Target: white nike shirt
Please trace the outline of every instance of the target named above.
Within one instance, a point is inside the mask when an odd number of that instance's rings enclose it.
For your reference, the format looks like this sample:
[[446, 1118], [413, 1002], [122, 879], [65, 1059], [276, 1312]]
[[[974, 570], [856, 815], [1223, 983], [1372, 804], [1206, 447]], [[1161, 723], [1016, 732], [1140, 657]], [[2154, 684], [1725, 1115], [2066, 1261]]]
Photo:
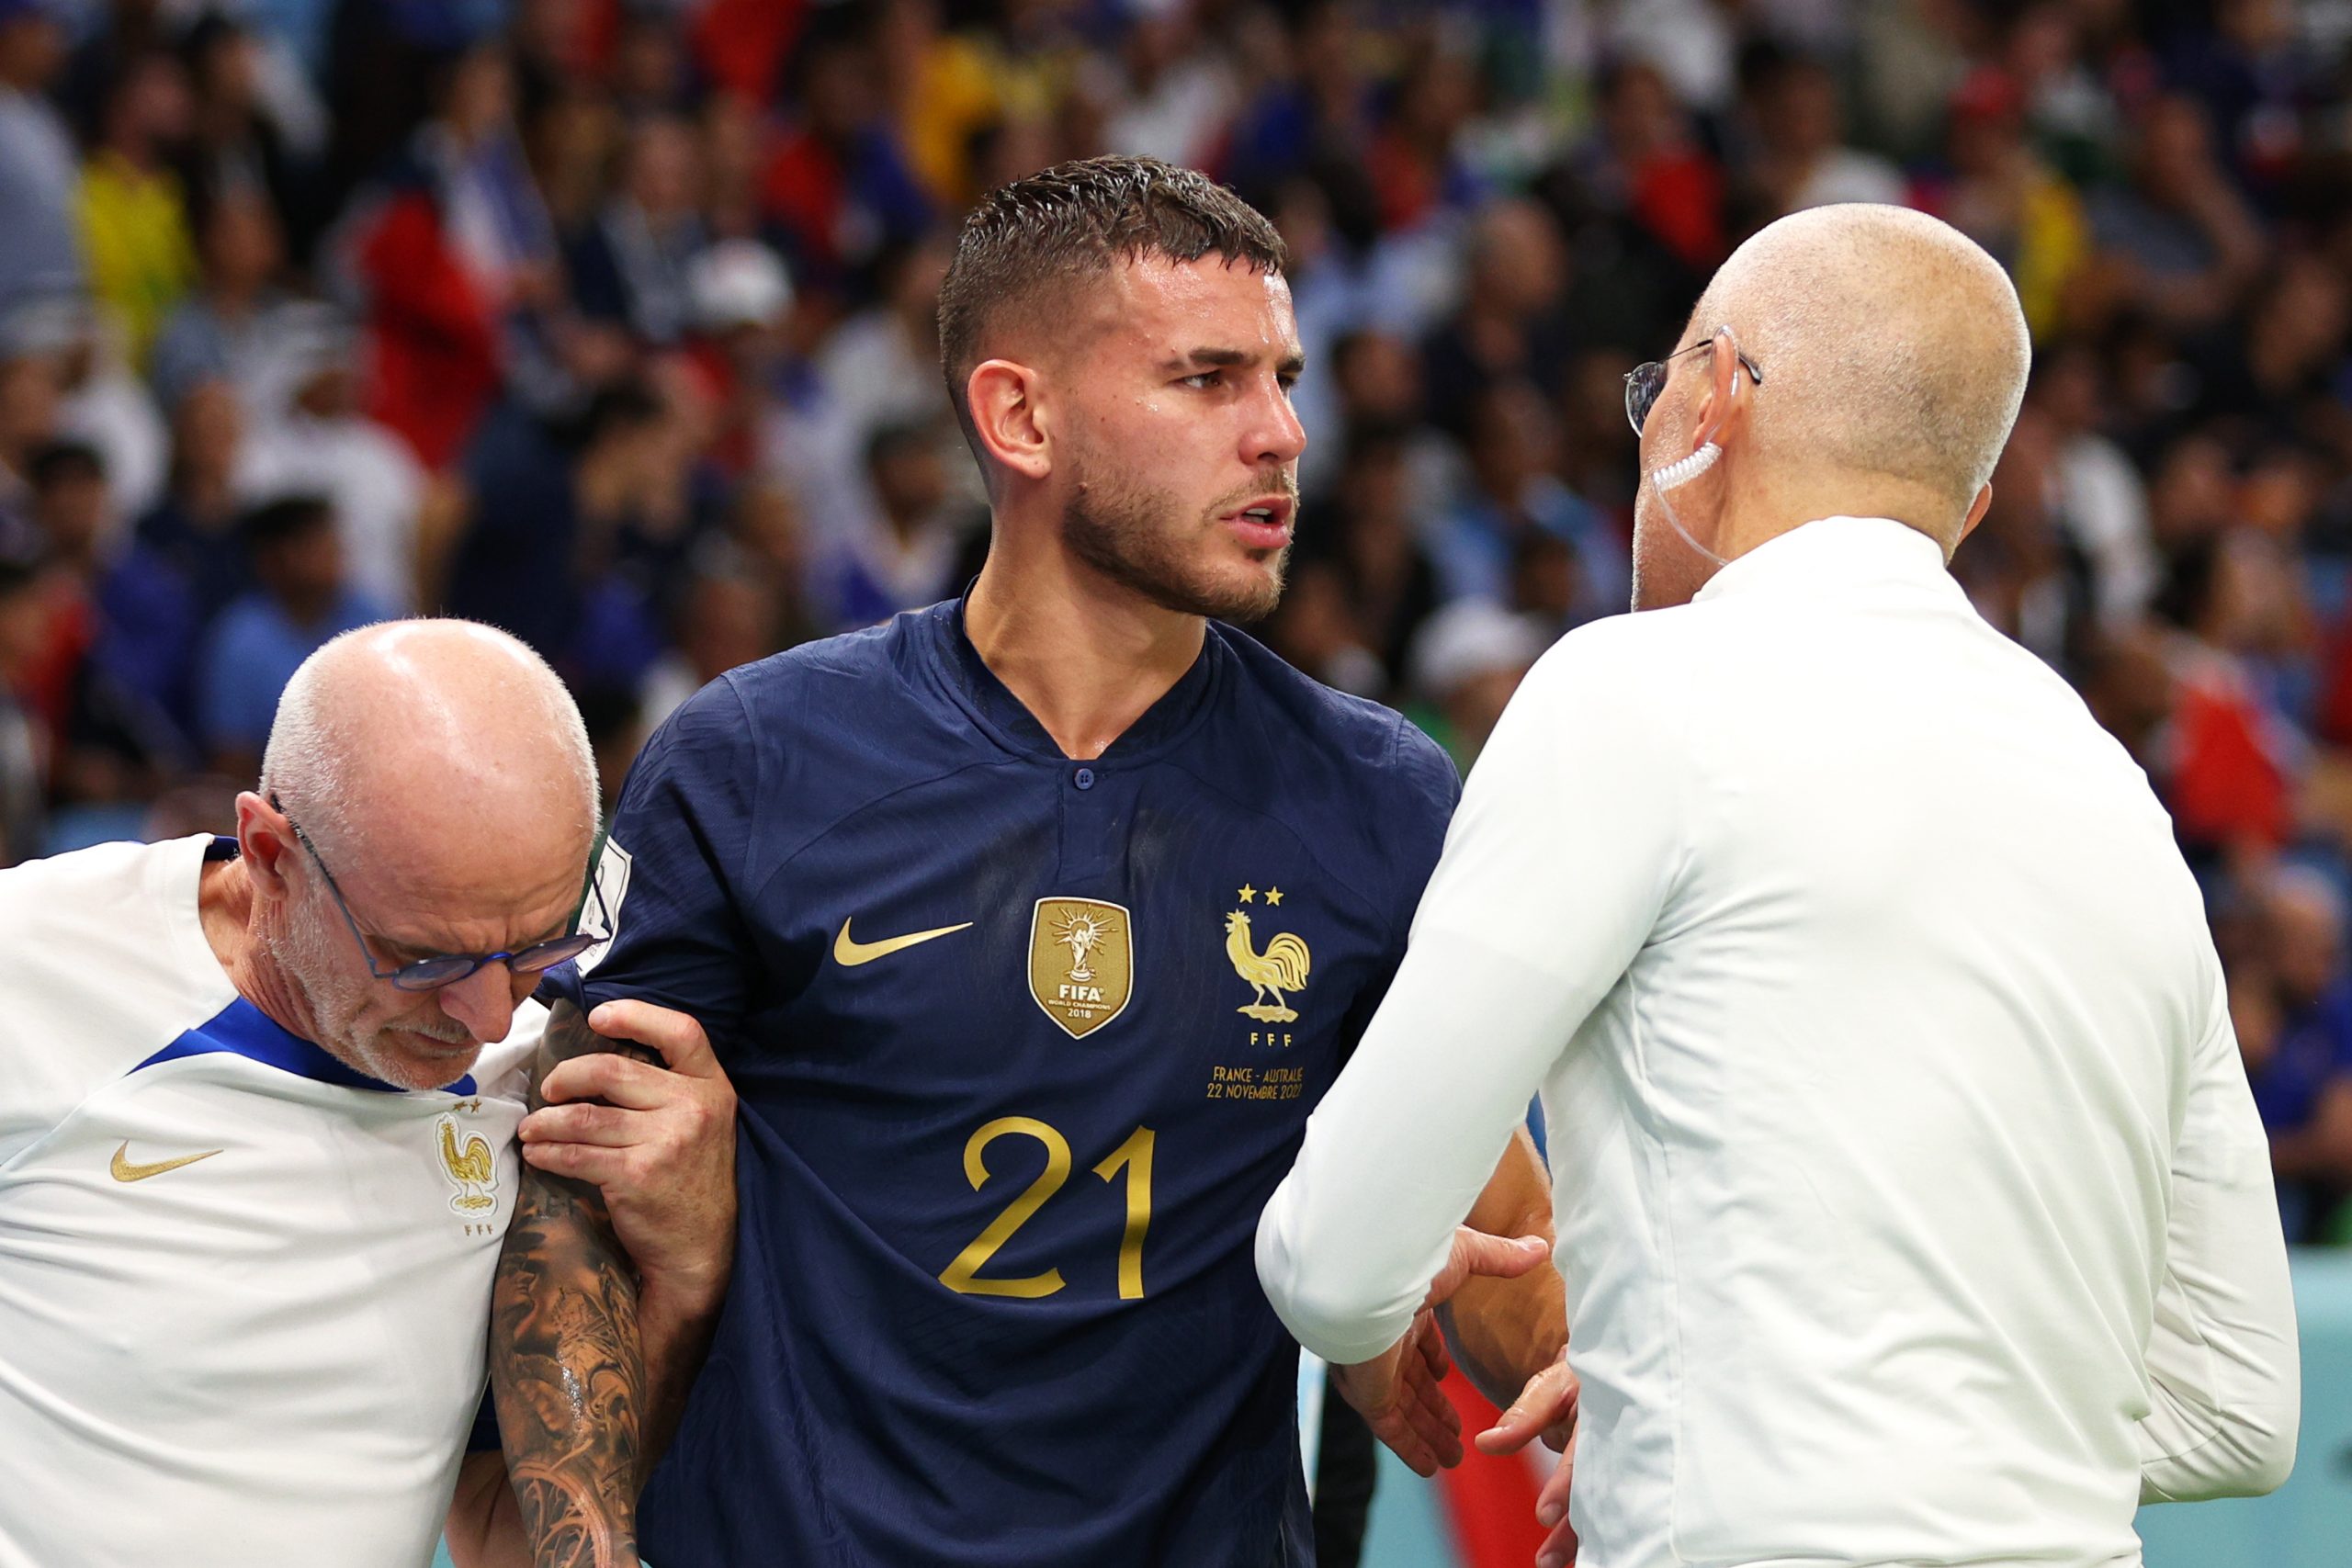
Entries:
[[484, 1389], [489, 1294], [518, 1175], [513, 1138], [544, 1010], [529, 1003], [510, 1035], [451, 1090], [411, 1093], [372, 1084], [243, 1000], [213, 955], [198, 922], [198, 881], [212, 839], [198, 837], [154, 845], [107, 845], [0, 872], [0, 1568], [419, 1568], [431, 1559]]
[[1979, 618], [1928, 537], [1886, 519], [1815, 520], [1730, 563], [1690, 605], [1603, 621], [1571, 633], [1534, 668], [1473, 772], [1396, 981], [1359, 1049], [1311, 1120], [1300, 1158], [1261, 1217], [1258, 1265], [1276, 1310], [1307, 1348], [1340, 1363], [1368, 1359], [1400, 1336], [1534, 1090], [1542, 1094], [1582, 1415], [1571, 1513], [1585, 1568], [1789, 1564], [2135, 1563], [2139, 1502], [2275, 1486], [2291, 1461], [2300, 1402], [2292, 1300], [2264, 1139], [2240, 1062], [2199, 897], [2144, 776], [2057, 675]]

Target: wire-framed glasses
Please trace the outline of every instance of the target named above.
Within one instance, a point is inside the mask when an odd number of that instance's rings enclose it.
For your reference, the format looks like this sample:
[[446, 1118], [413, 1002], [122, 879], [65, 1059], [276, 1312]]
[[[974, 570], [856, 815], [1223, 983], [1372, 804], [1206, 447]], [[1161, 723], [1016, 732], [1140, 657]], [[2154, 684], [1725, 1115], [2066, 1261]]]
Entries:
[[[1640, 435], [1648, 414], [1665, 387], [1672, 362], [1711, 348], [1715, 339], [1712, 337], [1657, 361], [1643, 363], [1625, 374], [1625, 412], [1635, 434]], [[1738, 363], [1759, 389], [1764, 380], [1760, 370], [1744, 351], [1736, 349]]]
[[464, 980], [489, 964], [503, 962], [515, 974], [535, 974], [578, 956], [601, 939], [600, 932], [579, 931], [580, 918], [594, 889], [594, 870], [601, 855], [602, 833], [589, 858], [589, 876], [569, 924], [569, 934], [533, 943], [522, 949], [479, 954], [435, 954], [387, 968], [380, 965], [337, 883], [310, 838], [273, 795], [270, 804], [286, 818], [288, 828], [319, 870], [342, 917], [361, 951], [370, 975], [407, 992], [431, 991]]

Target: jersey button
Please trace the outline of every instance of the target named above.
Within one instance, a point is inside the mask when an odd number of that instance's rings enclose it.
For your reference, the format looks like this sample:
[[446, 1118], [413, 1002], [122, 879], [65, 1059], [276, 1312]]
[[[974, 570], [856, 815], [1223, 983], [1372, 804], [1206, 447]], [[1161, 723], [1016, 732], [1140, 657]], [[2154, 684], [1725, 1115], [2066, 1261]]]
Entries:
[[1090, 790], [1096, 783], [1096, 774], [1091, 767], [1079, 767], [1073, 776], [1073, 782], [1080, 790]]

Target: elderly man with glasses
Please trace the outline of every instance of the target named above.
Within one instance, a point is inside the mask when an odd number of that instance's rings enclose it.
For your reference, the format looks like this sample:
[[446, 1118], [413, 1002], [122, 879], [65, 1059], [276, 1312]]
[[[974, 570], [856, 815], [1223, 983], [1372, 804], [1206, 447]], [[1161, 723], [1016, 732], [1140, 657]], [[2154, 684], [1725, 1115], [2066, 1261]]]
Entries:
[[96, 848], [0, 872], [0, 1435], [11, 1482], [0, 1494], [0, 1568], [99, 1562], [418, 1568], [445, 1528], [461, 1565], [503, 1568], [529, 1562], [483, 1397], [491, 1283], [525, 1160], [602, 1186], [655, 1371], [715, 1314], [731, 1240], [732, 1094], [692, 1021], [638, 1003], [600, 1010], [596, 1028], [656, 1048], [669, 1067], [616, 1058], [594, 1131], [557, 1140], [525, 1117], [528, 1066], [546, 1013], [528, 998], [540, 975], [604, 934], [582, 893], [599, 834], [595, 777], [581, 718], [556, 675], [521, 643], [484, 626], [445, 621], [390, 623], [345, 635], [310, 658], [280, 699], [258, 790], [238, 796], [236, 836]]
[[[2299, 1410], [2295, 1328], [2278, 1214], [2200, 897], [2145, 777], [2056, 674], [1981, 619], [1945, 566], [1990, 502], [1989, 478], [2020, 402], [2030, 351], [2016, 291], [1993, 258], [1941, 222], [1895, 208], [1838, 205], [1781, 219], [1740, 247], [1698, 302], [1681, 352], [1628, 384], [1645, 472], [1635, 521], [1636, 610], [1570, 633], [1530, 672], [1472, 774], [1393, 986], [1261, 1221], [1257, 1261], [1274, 1307], [1306, 1347], [1340, 1363], [1393, 1355], [1530, 1093], [1542, 1089], [1582, 1428], [1538, 1512], [1556, 1532], [1537, 1561], [1603, 1564], [2135, 1564], [2140, 1503], [2267, 1491], [2292, 1463]], [[1524, 1442], [1518, 1417], [1481, 1446]]]

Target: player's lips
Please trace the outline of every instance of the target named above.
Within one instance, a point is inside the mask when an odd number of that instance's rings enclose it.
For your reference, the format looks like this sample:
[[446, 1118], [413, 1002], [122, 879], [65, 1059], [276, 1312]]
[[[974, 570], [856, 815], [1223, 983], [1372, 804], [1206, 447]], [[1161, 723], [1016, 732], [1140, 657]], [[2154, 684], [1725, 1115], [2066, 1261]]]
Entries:
[[482, 1045], [469, 1037], [462, 1040], [450, 1041], [413, 1029], [401, 1028], [392, 1032], [403, 1037], [411, 1048], [420, 1055], [431, 1056], [454, 1056], [479, 1052]]
[[1292, 523], [1295, 503], [1288, 495], [1279, 493], [1258, 497], [1225, 514], [1221, 520], [1230, 526], [1248, 548], [1278, 549], [1286, 547], [1292, 540]]

